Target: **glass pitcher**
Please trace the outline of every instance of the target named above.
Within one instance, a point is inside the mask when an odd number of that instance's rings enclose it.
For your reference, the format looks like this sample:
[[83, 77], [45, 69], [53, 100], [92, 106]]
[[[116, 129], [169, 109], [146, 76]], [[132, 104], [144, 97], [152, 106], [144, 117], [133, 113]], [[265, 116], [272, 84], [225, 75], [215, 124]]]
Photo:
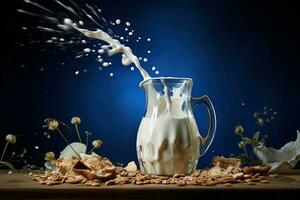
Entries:
[[[195, 171], [199, 158], [205, 153], [211, 144], [214, 138], [216, 127], [216, 115], [213, 105], [208, 96], [195, 97], [191, 97], [192, 85], [192, 79], [186, 78], [159, 77], [161, 78], [152, 78], [142, 81], [139, 85], [146, 91], [147, 101], [146, 110], [138, 130], [137, 141], [136, 146], [139, 164], [142, 172], [148, 174], [164, 175], [185, 174], [190, 174]], [[209, 127], [207, 137], [202, 137], [199, 132], [193, 113], [192, 108], [202, 103], [207, 107], [209, 116]]]

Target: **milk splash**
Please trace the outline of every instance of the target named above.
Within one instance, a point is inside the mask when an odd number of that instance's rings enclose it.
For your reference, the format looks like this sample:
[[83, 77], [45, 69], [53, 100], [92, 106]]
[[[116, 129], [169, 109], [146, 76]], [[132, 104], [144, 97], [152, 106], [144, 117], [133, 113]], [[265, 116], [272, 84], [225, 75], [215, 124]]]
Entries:
[[[107, 75], [113, 72], [113, 68], [103, 69], [113, 64], [109, 57], [101, 54], [108, 52], [109, 56], [117, 53], [123, 53], [122, 64], [125, 66], [132, 64], [136, 65], [128, 67], [132, 72], [136, 67], [145, 79], [148, 73], [142, 69], [140, 62], [148, 62], [148, 58], [144, 57], [136, 58], [127, 44], [137, 41], [144, 47], [147, 46], [140, 41], [146, 41], [146, 37], [142, 40], [140, 34], [133, 29], [134, 27], [129, 21], [117, 19], [113, 21], [107, 21], [103, 16], [102, 10], [95, 5], [89, 5], [86, 0], [78, 1], [70, 0], [66, 1], [62, 0], [54, 0], [50, 8], [44, 7], [44, 2], [36, 0], [23, 0], [27, 5], [25, 11], [23, 8], [17, 9], [17, 12], [38, 18], [41, 23], [35, 27], [25, 26], [21, 28], [23, 33], [28, 34], [29, 38], [32, 39], [29, 43], [30, 45], [34, 44], [39, 45], [45, 41], [46, 45], [38, 47], [42, 53], [53, 54], [60, 51], [68, 53], [67, 57], [73, 52], [75, 52], [74, 60], [61, 61], [60, 64], [66, 68], [73, 69], [76, 76], [83, 72], [87, 72], [93, 69], [93, 65], [86, 66], [85, 59], [92, 57], [97, 61], [96, 68], [100, 71], [108, 71]], [[36, 33], [42, 31], [46, 33], [51, 37], [45, 40], [43, 35], [40, 39]], [[111, 26], [113, 26], [119, 34], [115, 34]], [[47, 67], [42, 67], [40, 71], [48, 70]], [[100, 31], [105, 40], [99, 38]], [[90, 31], [90, 37], [85, 37], [88, 31]], [[24, 47], [24, 43], [18, 43], [20, 47]], [[153, 74], [160, 74], [157, 69]], [[23, 68], [25, 66], [23, 63], [19, 65]], [[103, 41], [109, 45], [102, 45]], [[81, 46], [81, 51], [76, 49]], [[55, 46], [55, 50], [50, 48]], [[74, 23], [69, 19], [75, 20]], [[76, 32], [72, 31], [75, 27]], [[124, 32], [124, 26], [125, 28], [127, 32]], [[57, 58], [61, 57], [60, 54]], [[117, 51], [116, 53], [112, 51]]]
[[134, 64], [140, 72], [144, 79], [149, 79], [150, 77], [148, 73], [141, 67], [139, 60], [132, 52], [130, 48], [126, 46], [121, 44], [118, 40], [114, 39], [108, 34], [102, 30], [98, 29], [95, 31], [93, 31], [86, 29], [79, 28], [76, 23], [73, 23], [71, 19], [66, 18], [64, 21], [65, 25], [71, 26], [72, 27], [84, 35], [89, 38], [97, 39], [105, 42], [109, 44], [110, 45], [102, 45], [101, 48], [106, 50], [107, 51], [109, 56], [111, 56], [118, 53], [123, 53], [122, 60], [122, 64], [126, 66], [130, 65], [131, 63], [135, 63]]

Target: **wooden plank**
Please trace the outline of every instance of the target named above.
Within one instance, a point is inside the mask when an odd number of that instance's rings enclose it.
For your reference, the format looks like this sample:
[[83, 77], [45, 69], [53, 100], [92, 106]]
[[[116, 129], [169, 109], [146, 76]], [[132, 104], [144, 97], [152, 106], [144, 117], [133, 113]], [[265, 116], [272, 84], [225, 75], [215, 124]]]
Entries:
[[0, 172], [0, 199], [69, 199], [112, 199], [153, 199], [157, 198], [162, 199], [183, 199], [187, 197], [204, 198], [218, 198], [222, 199], [226, 198], [235, 199], [258, 199], [263, 198], [264, 200], [269, 199], [273, 199], [292, 198], [292, 195], [300, 195], [300, 175], [282, 175], [278, 178], [267, 178], [271, 182], [268, 184], [259, 184], [255, 185], [239, 184], [235, 184], [230, 187], [225, 187], [224, 185], [210, 186], [182, 186], [182, 187], [174, 185], [135, 185], [131, 184], [114, 186], [105, 186], [93, 187], [77, 184], [74, 185], [68, 184], [49, 186], [41, 185], [33, 181], [27, 173], [22, 173], [18, 172], [10, 175], [5, 172]]

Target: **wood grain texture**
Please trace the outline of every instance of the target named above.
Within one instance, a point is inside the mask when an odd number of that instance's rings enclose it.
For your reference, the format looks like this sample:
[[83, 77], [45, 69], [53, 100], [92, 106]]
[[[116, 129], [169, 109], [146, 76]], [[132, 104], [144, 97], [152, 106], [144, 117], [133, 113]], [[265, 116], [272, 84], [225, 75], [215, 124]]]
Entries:
[[212, 199], [219, 198], [220, 200], [227, 199], [235, 200], [236, 199], [242, 200], [247, 199], [273, 199], [271, 200], [293, 198], [293, 195], [300, 195], [300, 175], [282, 175], [278, 178], [267, 178], [271, 182], [267, 184], [248, 185], [246, 184], [233, 184], [232, 187], [225, 187], [224, 185], [210, 186], [187, 186], [165, 185], [143, 185], [139, 186], [130, 184], [126, 185], [112, 186], [105, 186], [93, 187], [77, 184], [76, 185], [66, 184], [50, 186], [41, 185], [36, 182], [34, 182], [28, 174], [19, 172], [10, 175], [5, 171], [0, 172], [0, 199], [34, 199], [71, 199], [75, 200], [80, 199], [153, 199], [187, 199], [191, 198], [204, 199], [202, 198]]

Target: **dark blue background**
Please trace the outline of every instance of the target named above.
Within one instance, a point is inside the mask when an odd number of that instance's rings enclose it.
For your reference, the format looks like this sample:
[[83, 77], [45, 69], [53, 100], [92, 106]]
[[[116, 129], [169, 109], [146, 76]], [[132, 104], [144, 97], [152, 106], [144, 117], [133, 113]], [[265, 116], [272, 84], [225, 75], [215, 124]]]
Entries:
[[[287, 142], [295, 139], [299, 121], [299, 33], [297, 29], [299, 22], [299, 7], [290, 2], [258, 1], [198, 1], [194, 0], [176, 1], [111, 1], [87, 1], [92, 5], [98, 5], [103, 11], [106, 18], [113, 20], [119, 18], [131, 21], [135, 30], [145, 37], [151, 36], [152, 41], [148, 46], [133, 47], [133, 51], [143, 56], [148, 49], [152, 50], [148, 64], [144, 65], [148, 71], [153, 64], [159, 68], [161, 76], [191, 77], [194, 81], [193, 96], [207, 94], [213, 102], [217, 113], [218, 126], [215, 139], [210, 149], [200, 161], [200, 168], [208, 165], [213, 155], [227, 155], [238, 152], [237, 144], [238, 138], [234, 133], [234, 128], [237, 123], [242, 123], [249, 135], [253, 122], [253, 113], [264, 106], [269, 106], [278, 111], [278, 118], [263, 132], [269, 135], [268, 145], [278, 148]], [[88, 129], [93, 132], [93, 137], [103, 140], [104, 144], [99, 153], [114, 161], [127, 162], [136, 159], [135, 142], [138, 127], [145, 108], [145, 95], [143, 90], [138, 87], [141, 77], [136, 70], [133, 72], [121, 66], [118, 56], [111, 68], [100, 72], [95, 70], [75, 76], [73, 67], [58, 67], [59, 62], [74, 63], [68, 52], [57, 56], [38, 54], [34, 46], [25, 46], [23, 50], [15, 45], [15, 41], [22, 41], [27, 39], [19, 28], [22, 24], [37, 23], [34, 19], [19, 14], [14, 11], [23, 5], [20, 1], [11, 1], [6, 8], [7, 13], [2, 13], [1, 27], [6, 27], [2, 39], [1, 78], [0, 131], [2, 139], [7, 133], [14, 133], [22, 136], [18, 138], [18, 147], [26, 146], [34, 156], [30, 162], [41, 163], [43, 157], [36, 152], [33, 147], [39, 144], [41, 153], [52, 150], [58, 154], [65, 144], [56, 134], [48, 141], [42, 134], [43, 119], [47, 117], [55, 117], [68, 122], [73, 115], [79, 115], [82, 119], [81, 131]], [[207, 132], [207, 115], [205, 109], [200, 107], [195, 112], [201, 133]], [[86, 66], [96, 68], [94, 60], [86, 60]], [[42, 65], [48, 68], [43, 72], [37, 71]], [[116, 74], [112, 79], [107, 75], [112, 71]], [[18, 67], [26, 61], [25, 70]], [[245, 102], [245, 106], [241, 107], [241, 102]]]

